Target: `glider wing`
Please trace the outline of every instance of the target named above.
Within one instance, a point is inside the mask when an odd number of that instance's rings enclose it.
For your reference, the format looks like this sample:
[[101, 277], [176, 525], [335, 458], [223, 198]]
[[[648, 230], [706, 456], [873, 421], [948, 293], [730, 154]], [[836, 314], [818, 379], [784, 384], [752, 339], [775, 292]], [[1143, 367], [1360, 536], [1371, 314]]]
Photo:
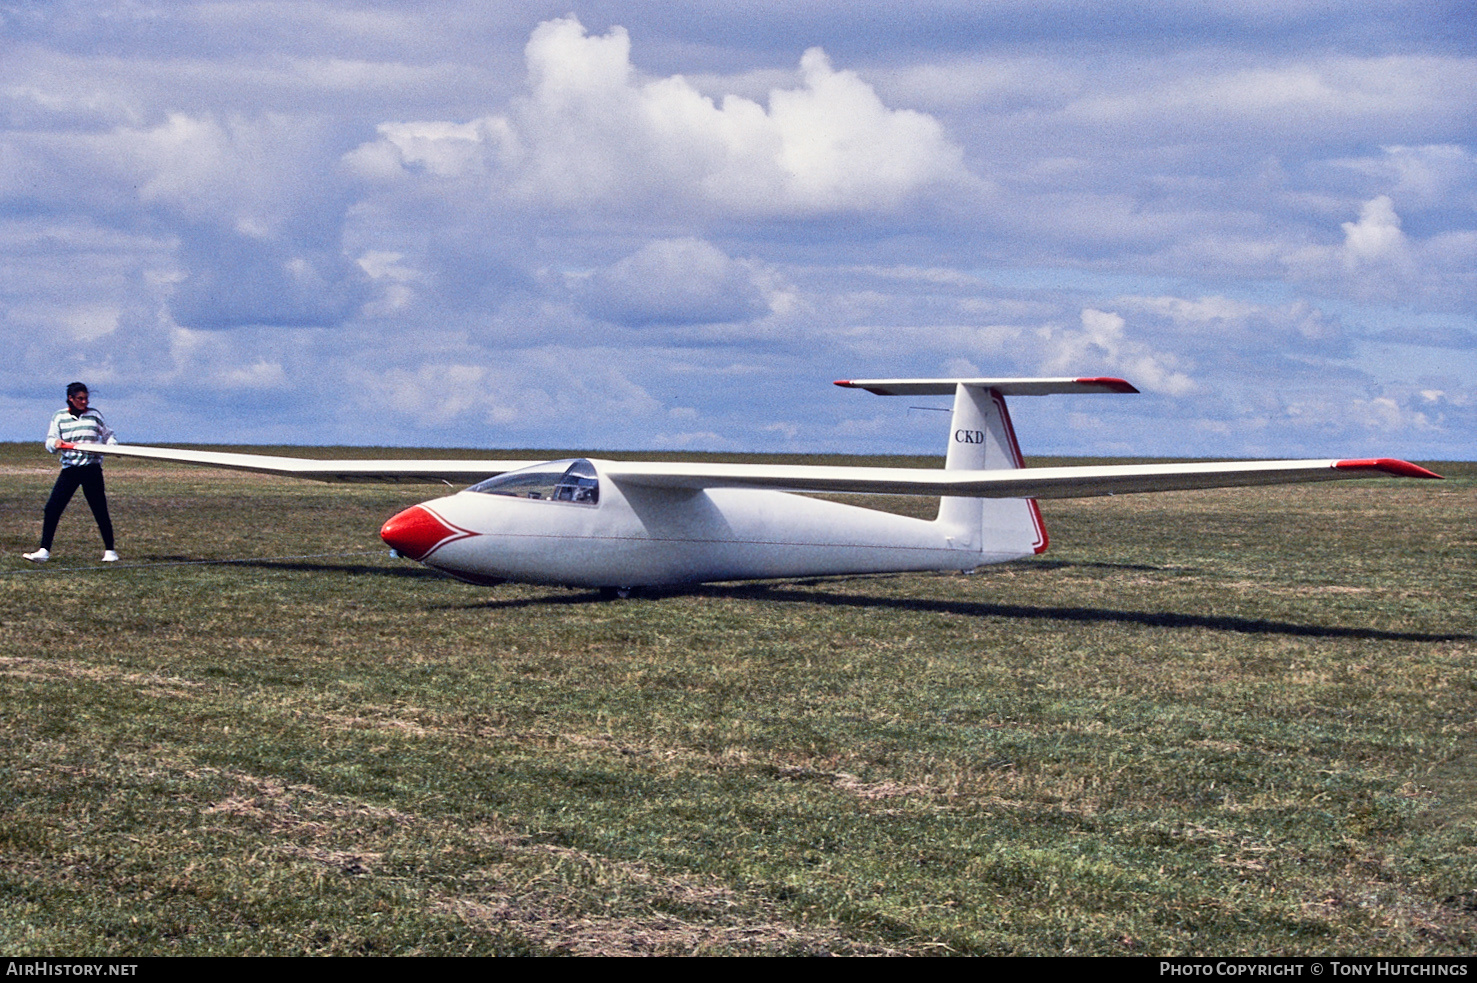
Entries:
[[227, 452], [189, 450], [135, 445], [68, 444], [62, 441], [57, 445], [65, 450], [74, 446], [92, 453], [141, 458], [302, 478], [328, 482], [458, 484], [467, 484], [541, 462], [536, 460], [499, 460], [363, 459], [353, 460], [311, 459]]
[[932, 495], [987, 498], [1072, 498], [1131, 493], [1293, 483], [1384, 476], [1440, 478], [1434, 473], [1404, 461], [1391, 459], [1260, 461], [1037, 468], [1013, 470], [936, 470], [888, 468], [639, 462], [602, 462], [603, 475], [618, 484], [672, 489], [747, 488], [809, 492]]
[[[1397, 459], [1331, 460], [1257, 461], [1039, 468], [988, 471], [674, 462], [600, 462], [603, 475], [618, 484], [671, 489], [742, 488], [808, 492], [931, 495], [986, 498], [1071, 498], [1131, 493], [1291, 483], [1383, 476], [1439, 478], [1438, 474]], [[93, 452], [272, 474], [330, 482], [399, 483], [470, 483], [542, 462], [530, 460], [313, 459], [129, 445], [62, 444]]]

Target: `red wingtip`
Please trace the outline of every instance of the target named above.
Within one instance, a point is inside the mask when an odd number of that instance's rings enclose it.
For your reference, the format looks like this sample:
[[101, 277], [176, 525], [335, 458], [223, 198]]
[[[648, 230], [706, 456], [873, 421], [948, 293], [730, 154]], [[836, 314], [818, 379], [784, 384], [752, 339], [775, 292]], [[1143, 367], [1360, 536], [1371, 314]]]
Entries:
[[75, 444], [67, 441], [58, 440], [56, 444], [57, 448], [67, 450], [74, 449]]
[[1430, 479], [1442, 479], [1443, 476], [1411, 463], [1397, 459], [1382, 458], [1378, 459], [1340, 460], [1334, 464], [1334, 468], [1357, 470], [1378, 470], [1395, 476]]
[[847, 380], [835, 380], [833, 384], [839, 386], [846, 387], [850, 387], [853, 385], [851, 381]]
[[1113, 392], [1135, 394], [1140, 392], [1137, 388], [1123, 379], [1114, 377], [1093, 377], [1091, 378], [1079, 378], [1074, 381], [1080, 384], [1101, 386]]

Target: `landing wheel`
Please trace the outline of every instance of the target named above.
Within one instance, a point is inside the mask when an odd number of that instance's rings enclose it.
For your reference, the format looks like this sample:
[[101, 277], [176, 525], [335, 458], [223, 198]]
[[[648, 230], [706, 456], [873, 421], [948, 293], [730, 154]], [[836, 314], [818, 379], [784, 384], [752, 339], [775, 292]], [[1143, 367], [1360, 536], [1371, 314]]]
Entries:
[[603, 600], [624, 599], [631, 597], [636, 588], [630, 587], [603, 587], [598, 590]]

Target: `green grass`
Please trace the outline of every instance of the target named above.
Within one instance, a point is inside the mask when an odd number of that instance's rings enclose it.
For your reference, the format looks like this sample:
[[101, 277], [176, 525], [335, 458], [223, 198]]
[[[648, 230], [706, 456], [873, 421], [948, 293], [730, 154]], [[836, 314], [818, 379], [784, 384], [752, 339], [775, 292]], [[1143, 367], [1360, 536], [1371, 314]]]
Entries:
[[[55, 464], [31, 446], [6, 445], [0, 461], [0, 953], [25, 954], [949, 953], [1470, 953], [1477, 939], [1476, 723], [1476, 465], [1436, 465], [1446, 483], [1380, 481], [1042, 503], [1053, 545], [1045, 556], [964, 576], [904, 576], [718, 585], [608, 603], [585, 591], [526, 587], [472, 588], [388, 557], [375, 532], [388, 515], [435, 492], [411, 487], [329, 486], [144, 463], [107, 465], [122, 564], [107, 569], [81, 497], [66, 514], [52, 564], [34, 569], [18, 555], [34, 546]], [[874, 499], [876, 506], [927, 510], [928, 502]]]

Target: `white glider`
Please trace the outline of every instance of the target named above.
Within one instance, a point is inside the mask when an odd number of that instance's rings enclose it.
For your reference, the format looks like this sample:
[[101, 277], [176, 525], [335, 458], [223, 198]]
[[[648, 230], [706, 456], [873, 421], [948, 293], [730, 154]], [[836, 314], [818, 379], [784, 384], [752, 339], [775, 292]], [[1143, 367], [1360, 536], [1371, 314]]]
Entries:
[[[1048, 540], [1035, 499], [1302, 482], [1382, 476], [1440, 478], [1426, 469], [1395, 459], [1262, 461], [1025, 469], [1005, 402], [1005, 396], [1137, 392], [1128, 382], [1116, 378], [970, 379], [842, 380], [836, 384], [884, 395], [955, 395], [945, 469], [925, 469], [568, 460], [545, 462], [505, 460], [320, 460], [123, 445], [78, 445], [89, 451], [332, 481], [359, 482], [477, 482], [466, 490], [405, 509], [385, 522], [380, 536], [400, 554], [470, 583], [514, 581], [618, 589], [716, 581], [892, 572], [968, 570], [1045, 551]], [[929, 521], [798, 495], [793, 492], [941, 495], [938, 517]]]

